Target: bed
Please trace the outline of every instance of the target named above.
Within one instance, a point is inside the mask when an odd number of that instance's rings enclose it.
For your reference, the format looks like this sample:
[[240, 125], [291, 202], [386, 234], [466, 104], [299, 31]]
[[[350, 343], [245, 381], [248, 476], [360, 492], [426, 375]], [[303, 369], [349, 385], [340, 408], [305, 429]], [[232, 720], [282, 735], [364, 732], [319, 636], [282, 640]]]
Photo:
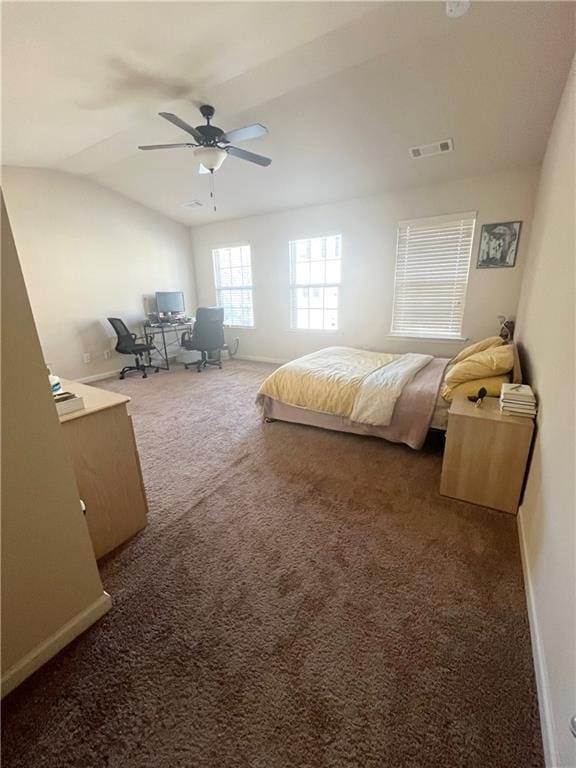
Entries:
[[[421, 449], [429, 429], [446, 430], [450, 404], [440, 395], [446, 371], [450, 369], [451, 359], [414, 354], [398, 355], [361, 350], [345, 347], [329, 347], [293, 361], [279, 368], [264, 381], [257, 395], [257, 401], [265, 421], [284, 421], [350, 433], [374, 436], [393, 442], [404, 443], [414, 449]], [[520, 383], [521, 376], [515, 348], [513, 381]]]

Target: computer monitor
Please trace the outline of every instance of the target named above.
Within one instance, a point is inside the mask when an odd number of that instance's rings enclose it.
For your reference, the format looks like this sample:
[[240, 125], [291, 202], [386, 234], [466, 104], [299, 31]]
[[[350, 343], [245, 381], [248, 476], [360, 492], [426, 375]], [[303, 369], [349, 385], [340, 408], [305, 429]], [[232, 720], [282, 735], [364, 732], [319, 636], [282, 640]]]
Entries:
[[184, 297], [183, 292], [177, 291], [171, 292], [156, 292], [157, 313], [162, 314], [176, 314], [183, 313], [185, 310]]

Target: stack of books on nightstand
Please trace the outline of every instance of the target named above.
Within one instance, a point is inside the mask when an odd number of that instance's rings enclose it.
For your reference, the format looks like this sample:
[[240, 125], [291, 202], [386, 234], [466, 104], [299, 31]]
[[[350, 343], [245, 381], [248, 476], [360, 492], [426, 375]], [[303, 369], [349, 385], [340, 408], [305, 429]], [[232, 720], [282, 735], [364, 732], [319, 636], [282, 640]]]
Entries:
[[529, 385], [515, 384], [506, 383], [502, 385], [500, 399], [500, 411], [505, 414], [530, 418], [535, 417], [537, 410], [536, 403], [536, 399], [533, 391]]

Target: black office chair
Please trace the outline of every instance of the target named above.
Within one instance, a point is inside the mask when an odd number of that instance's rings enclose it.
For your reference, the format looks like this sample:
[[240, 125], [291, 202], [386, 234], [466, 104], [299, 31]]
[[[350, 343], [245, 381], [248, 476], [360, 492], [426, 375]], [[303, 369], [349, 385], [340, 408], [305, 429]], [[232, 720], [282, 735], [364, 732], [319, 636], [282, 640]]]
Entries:
[[205, 308], [198, 308], [192, 334], [184, 332], [181, 338], [181, 346], [188, 350], [193, 350], [201, 352], [201, 358], [195, 363], [185, 364], [185, 368], [195, 364], [199, 373], [209, 365], [215, 365], [222, 369], [221, 350], [225, 343], [223, 327], [224, 311], [223, 307], [215, 307]]
[[156, 374], [160, 369], [150, 363], [143, 363], [143, 356], [147, 353], [150, 362], [150, 352], [156, 348], [151, 337], [145, 336], [145, 342], [138, 341], [137, 335], [130, 332], [124, 322], [119, 318], [107, 318], [116, 333], [117, 339], [115, 350], [121, 354], [126, 354], [133, 355], [135, 359], [135, 365], [131, 366], [126, 366], [121, 370], [119, 378], [124, 380], [126, 372], [137, 371], [142, 372], [142, 378], [147, 378], [146, 368], [154, 368]]

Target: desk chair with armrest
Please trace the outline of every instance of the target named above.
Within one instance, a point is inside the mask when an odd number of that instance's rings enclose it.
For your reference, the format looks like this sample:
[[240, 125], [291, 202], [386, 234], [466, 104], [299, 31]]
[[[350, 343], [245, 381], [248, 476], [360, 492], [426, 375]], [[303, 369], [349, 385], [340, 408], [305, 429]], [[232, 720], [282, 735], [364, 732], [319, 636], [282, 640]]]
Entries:
[[149, 362], [144, 364], [143, 359], [146, 353], [150, 362], [150, 353], [156, 348], [151, 337], [145, 336], [145, 342], [139, 341], [137, 335], [131, 332], [125, 324], [120, 318], [107, 318], [116, 333], [117, 339], [115, 350], [121, 354], [133, 355], [136, 363], [132, 366], [126, 366], [121, 370], [119, 378], [124, 380], [126, 372], [137, 371], [142, 372], [142, 378], [147, 378], [146, 368], [154, 368], [155, 373], [159, 372], [159, 368]]
[[223, 307], [201, 307], [196, 311], [196, 320], [193, 327], [192, 334], [184, 332], [181, 338], [181, 346], [188, 350], [193, 350], [201, 352], [201, 358], [195, 363], [185, 364], [186, 368], [195, 364], [199, 373], [210, 364], [222, 368], [221, 355], [220, 351], [225, 344], [223, 327], [224, 311]]

